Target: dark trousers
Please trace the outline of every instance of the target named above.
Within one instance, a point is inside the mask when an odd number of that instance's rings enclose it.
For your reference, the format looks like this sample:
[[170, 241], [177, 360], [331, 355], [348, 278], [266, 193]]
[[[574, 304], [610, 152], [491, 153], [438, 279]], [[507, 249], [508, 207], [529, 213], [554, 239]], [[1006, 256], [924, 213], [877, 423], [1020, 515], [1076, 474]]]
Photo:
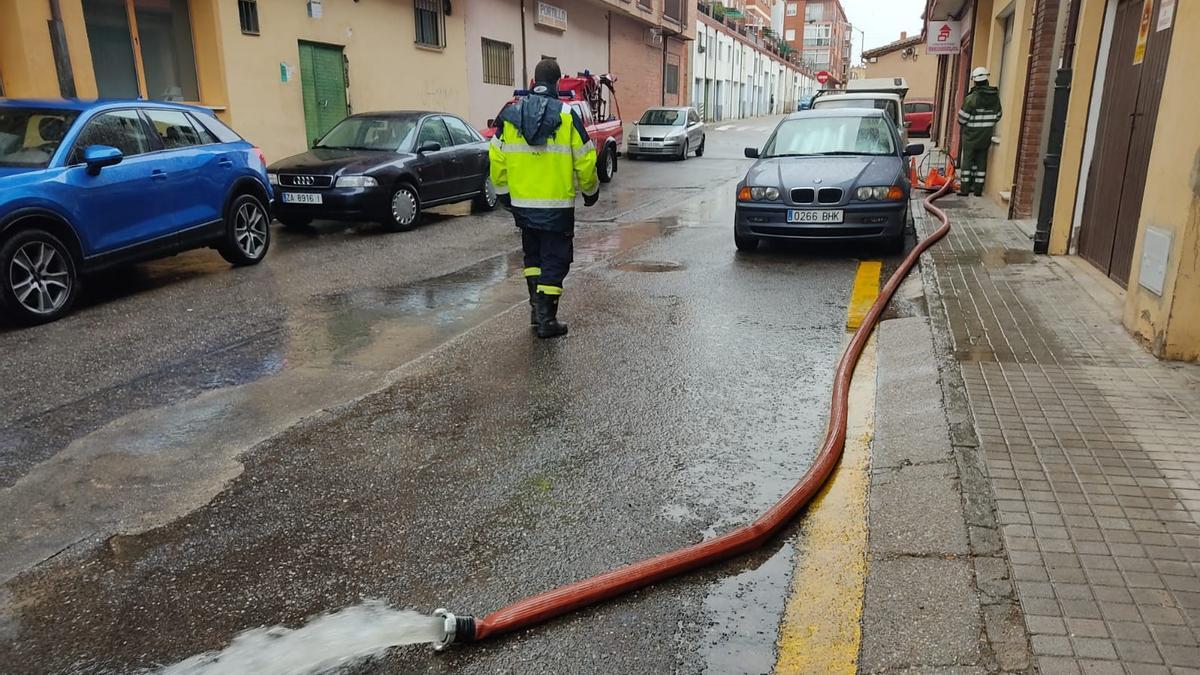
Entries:
[[538, 291], [553, 295], [561, 294], [563, 282], [569, 271], [573, 258], [573, 233], [558, 232], [525, 227], [521, 227], [525, 272], [526, 277], [538, 277]]
[[986, 175], [988, 156], [991, 145], [990, 141], [978, 147], [965, 144], [961, 147], [959, 166], [957, 171], [960, 182], [960, 194], [966, 195], [972, 193], [977, 196], [982, 196]]

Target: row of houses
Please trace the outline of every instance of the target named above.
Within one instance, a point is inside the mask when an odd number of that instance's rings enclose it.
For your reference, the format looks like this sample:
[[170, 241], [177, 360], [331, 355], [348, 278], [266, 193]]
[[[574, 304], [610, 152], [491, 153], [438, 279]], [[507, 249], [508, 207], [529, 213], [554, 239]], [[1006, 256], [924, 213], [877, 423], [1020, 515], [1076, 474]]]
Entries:
[[481, 128], [531, 75], [538, 59], [558, 58], [564, 72], [617, 73], [621, 113], [634, 120], [647, 106], [688, 102], [687, 44], [693, 37], [694, 6], [678, 0], [0, 0], [0, 96], [28, 98], [79, 97], [141, 97], [198, 103], [211, 108], [274, 158], [297, 152], [349, 112], [394, 109], [433, 109], [458, 113]]
[[1191, 80], [1200, 69], [1200, 26], [1200, 2], [1189, 0], [927, 0], [926, 17], [931, 22], [952, 21], [961, 31], [961, 50], [956, 54], [938, 57], [935, 138], [953, 154], [960, 142], [954, 114], [969, 86], [967, 75], [976, 66], [988, 67], [1001, 94], [1004, 116], [996, 130], [989, 159], [987, 197], [1007, 210], [1008, 217], [1036, 222], [1033, 248], [1040, 253], [1077, 256], [1097, 270], [1087, 282], [1110, 284], [1124, 299], [1123, 322], [1157, 357], [1180, 360], [1200, 360], [1200, 127], [1195, 124], [1197, 106]]
[[[458, 113], [481, 128], [531, 76], [535, 63], [546, 56], [558, 59], [564, 73], [615, 73], [621, 117], [630, 123], [651, 105], [686, 105], [692, 100], [689, 61], [697, 30], [697, 7], [686, 0], [0, 0], [0, 96], [27, 98], [83, 97], [139, 97], [190, 102], [206, 105], [275, 158], [298, 152], [348, 113], [392, 109], [433, 109]], [[795, 93], [785, 85], [796, 78], [782, 72], [797, 67], [759, 54], [761, 46], [747, 50], [747, 103], [737, 107], [742, 116], [795, 105]]]
[[717, 121], [788, 112], [798, 108], [798, 102], [812, 96], [820, 86], [810, 72], [772, 50], [762, 48], [759, 35], [742, 31], [702, 11], [697, 18], [690, 62], [692, 74], [692, 103], [706, 120]]

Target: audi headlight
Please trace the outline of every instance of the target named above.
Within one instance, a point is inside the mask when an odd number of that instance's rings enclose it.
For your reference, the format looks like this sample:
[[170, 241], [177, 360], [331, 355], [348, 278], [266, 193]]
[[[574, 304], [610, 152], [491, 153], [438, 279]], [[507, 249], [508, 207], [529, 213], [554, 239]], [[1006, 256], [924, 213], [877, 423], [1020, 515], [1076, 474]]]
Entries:
[[780, 191], [775, 187], [751, 187], [751, 196], [753, 200], [760, 201], [777, 201], [780, 197]]
[[268, 173], [267, 175], [269, 183], [274, 186], [279, 186], [279, 181], [278, 174], [274, 173]]
[[378, 182], [374, 177], [359, 175], [348, 175], [337, 178], [336, 187], [341, 188], [359, 188], [374, 187], [378, 186]]

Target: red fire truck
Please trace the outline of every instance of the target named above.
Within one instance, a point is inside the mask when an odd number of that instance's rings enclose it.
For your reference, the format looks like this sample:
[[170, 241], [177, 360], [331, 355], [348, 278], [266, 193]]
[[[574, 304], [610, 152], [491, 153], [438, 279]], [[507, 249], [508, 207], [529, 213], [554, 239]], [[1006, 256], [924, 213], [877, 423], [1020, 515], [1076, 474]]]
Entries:
[[[575, 76], [562, 78], [558, 84], [558, 92], [561, 100], [575, 109], [583, 121], [589, 136], [597, 149], [597, 172], [600, 182], [610, 182], [617, 170], [617, 157], [623, 141], [623, 129], [614, 86], [616, 79], [612, 74], [592, 75], [588, 70]], [[487, 129], [481, 132], [489, 139], [495, 134], [494, 120], [489, 120]], [[527, 94], [528, 90], [516, 90], [513, 97], [504, 107], [510, 105], [520, 97]]]

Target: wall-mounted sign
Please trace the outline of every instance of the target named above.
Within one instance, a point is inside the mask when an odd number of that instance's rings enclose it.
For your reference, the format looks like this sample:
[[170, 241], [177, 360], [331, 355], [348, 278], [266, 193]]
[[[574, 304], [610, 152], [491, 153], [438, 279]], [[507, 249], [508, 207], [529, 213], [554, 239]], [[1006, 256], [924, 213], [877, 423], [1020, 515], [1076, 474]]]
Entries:
[[566, 31], [568, 24], [566, 9], [544, 2], [538, 2], [535, 23], [545, 27], [561, 31]]
[[307, 13], [310, 18], [320, 19], [323, 15], [323, 9], [321, 0], [309, 0], [307, 3]]
[[280, 79], [281, 83], [287, 83], [295, 78], [295, 72], [293, 67], [286, 62], [280, 62]]
[[926, 27], [927, 53], [932, 55], [951, 54], [959, 54], [961, 50], [961, 22], [951, 20], [943, 21], [929, 20]]
[[1176, 0], [1162, 0], [1160, 6], [1157, 24], [1156, 31], [1161, 31], [1169, 29], [1172, 26], [1176, 2]]
[[1133, 58], [1133, 65], [1139, 65], [1144, 62], [1146, 49], [1153, 13], [1153, 8], [1154, 0], [1144, 0], [1139, 27], [1138, 35]]

